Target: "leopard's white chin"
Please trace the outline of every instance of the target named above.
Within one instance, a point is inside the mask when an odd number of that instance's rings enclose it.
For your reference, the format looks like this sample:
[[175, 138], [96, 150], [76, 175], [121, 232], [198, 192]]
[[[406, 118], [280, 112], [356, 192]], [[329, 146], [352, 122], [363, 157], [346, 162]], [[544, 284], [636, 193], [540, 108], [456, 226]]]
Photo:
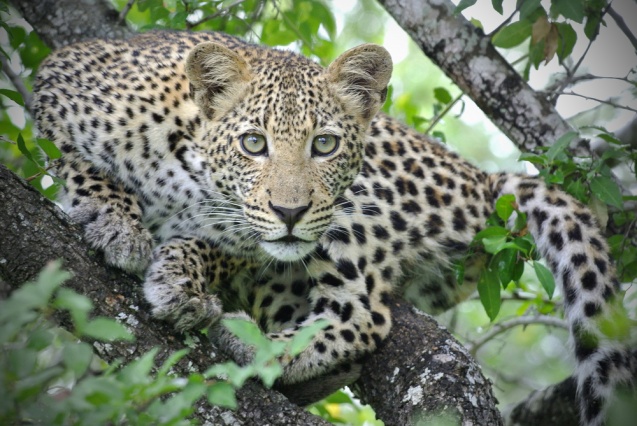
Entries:
[[270, 241], [261, 241], [260, 244], [261, 248], [269, 255], [280, 261], [290, 262], [302, 259], [314, 251], [317, 242], [310, 242], [299, 240], [294, 242]]

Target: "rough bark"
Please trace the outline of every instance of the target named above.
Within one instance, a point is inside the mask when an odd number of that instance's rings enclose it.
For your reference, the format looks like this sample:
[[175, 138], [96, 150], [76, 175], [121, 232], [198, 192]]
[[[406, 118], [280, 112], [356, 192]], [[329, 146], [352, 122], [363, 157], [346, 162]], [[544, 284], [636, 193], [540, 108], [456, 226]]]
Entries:
[[32, 26], [41, 39], [51, 48], [59, 48], [65, 45], [91, 38], [127, 38], [135, 33], [123, 23], [119, 21], [118, 14], [110, 2], [103, 0], [12, 0], [11, 3]]
[[[143, 299], [139, 279], [127, 275], [116, 269], [105, 266], [100, 254], [90, 249], [83, 241], [81, 229], [69, 222], [68, 217], [56, 206], [0, 164], [0, 284], [6, 283], [10, 289], [15, 289], [24, 282], [34, 278], [49, 260], [62, 259], [64, 268], [72, 272], [74, 276], [64, 285], [90, 298], [94, 305], [94, 315], [116, 318], [126, 325], [135, 336], [135, 342], [115, 342], [104, 345], [96, 343], [94, 347], [101, 358], [109, 363], [119, 358], [126, 364], [155, 347], [161, 348], [156, 361], [162, 362], [171, 354], [185, 347], [182, 337], [176, 334], [171, 326], [151, 318], [150, 309]], [[326, 421], [312, 415], [274, 390], [265, 389], [256, 382], [249, 382], [237, 392], [239, 406], [236, 412], [209, 406], [202, 401], [197, 408], [195, 416], [202, 424], [217, 425], [329, 425]], [[203, 336], [194, 336], [198, 343], [191, 351], [174, 369], [176, 373], [185, 376], [191, 371], [204, 371], [214, 363], [225, 360]], [[62, 326], [68, 325], [66, 316], [61, 315], [56, 318]], [[1, 285], [0, 294], [6, 294]]]
[[392, 304], [393, 327], [392, 332], [381, 348], [365, 363], [360, 379], [351, 388], [362, 401], [370, 404], [387, 426], [431, 424], [470, 424], [494, 426], [503, 424], [491, 388], [491, 384], [482, 374], [478, 365], [465, 348], [429, 315], [418, 313], [408, 303], [398, 300]]
[[454, 15], [455, 6], [449, 0], [379, 0], [379, 2], [411, 37], [428, 57], [442, 69], [444, 73], [470, 97], [501, 131], [505, 134], [523, 151], [531, 151], [540, 146], [549, 145], [571, 129], [570, 125], [559, 115], [549, 101], [534, 91], [496, 50], [482, 31], [474, 26], [461, 15]]

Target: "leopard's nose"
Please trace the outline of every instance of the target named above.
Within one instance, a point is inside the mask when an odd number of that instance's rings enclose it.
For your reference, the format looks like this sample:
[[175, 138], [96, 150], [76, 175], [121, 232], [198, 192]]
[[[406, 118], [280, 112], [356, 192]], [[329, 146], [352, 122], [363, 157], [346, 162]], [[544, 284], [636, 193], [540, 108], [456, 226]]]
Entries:
[[293, 229], [295, 225], [303, 216], [309, 209], [311, 205], [311, 203], [308, 205], [290, 208], [274, 205], [269, 201], [269, 207], [276, 215], [280, 219], [286, 224], [289, 234], [291, 234]]

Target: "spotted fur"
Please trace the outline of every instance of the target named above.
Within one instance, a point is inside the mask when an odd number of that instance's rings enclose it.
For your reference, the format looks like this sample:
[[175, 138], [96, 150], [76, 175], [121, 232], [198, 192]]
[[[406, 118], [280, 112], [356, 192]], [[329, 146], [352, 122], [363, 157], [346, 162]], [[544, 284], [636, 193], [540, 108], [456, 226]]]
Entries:
[[562, 288], [577, 359], [577, 376], [584, 424], [599, 425], [613, 386], [628, 376], [632, 367], [624, 347], [601, 334], [598, 320], [608, 314], [610, 301], [619, 289], [606, 244], [595, 220], [585, 206], [535, 177], [485, 173], [437, 143], [377, 111], [384, 101], [392, 64], [386, 50], [367, 44], [346, 52], [326, 69], [296, 54], [248, 44], [224, 34], [153, 32], [125, 41], [93, 41], [56, 51], [42, 64], [35, 87], [35, 114], [40, 133], [56, 142], [64, 154], [56, 171], [68, 183], [60, 198], [70, 216], [85, 225], [87, 241], [104, 251], [109, 262], [133, 272], [147, 272], [144, 290], [156, 316], [173, 321], [180, 330], [213, 324], [212, 332], [220, 345], [240, 362], [250, 362], [252, 351], [216, 322], [222, 315], [251, 317], [272, 339], [289, 340], [300, 327], [325, 318], [329, 324], [298, 357], [283, 357], [284, 373], [280, 383], [290, 385], [336, 371], [349, 381], [359, 374], [356, 361], [375, 350], [389, 334], [392, 322], [387, 302], [397, 291], [427, 312], [441, 311], [459, 302], [472, 289], [484, 260], [480, 255], [469, 260], [465, 285], [458, 288], [450, 266], [463, 257], [474, 235], [482, 229], [500, 194], [515, 194], [520, 210], [528, 214], [529, 229]]

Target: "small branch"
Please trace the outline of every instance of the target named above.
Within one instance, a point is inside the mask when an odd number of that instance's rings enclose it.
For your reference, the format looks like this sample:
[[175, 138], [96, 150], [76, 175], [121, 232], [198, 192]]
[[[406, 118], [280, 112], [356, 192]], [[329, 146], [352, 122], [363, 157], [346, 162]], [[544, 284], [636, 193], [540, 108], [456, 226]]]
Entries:
[[487, 36], [490, 38], [510, 22], [515, 15], [519, 12], [519, 7], [516, 7], [516, 8], [511, 15], [507, 18], [497, 27]]
[[127, 4], [124, 7], [120, 12], [118, 16], [118, 20], [119, 24], [124, 24], [125, 22], [126, 17], [136, 0], [128, 0]]
[[496, 336], [506, 331], [518, 326], [537, 325], [543, 325], [562, 328], [568, 330], [567, 323], [561, 319], [544, 315], [539, 315], [537, 316], [528, 316], [516, 318], [496, 324], [493, 328], [479, 339], [472, 343], [467, 345], [470, 353], [474, 356], [481, 347]]
[[437, 124], [451, 109], [456, 103], [460, 101], [460, 100], [464, 94], [465, 93], [460, 93], [457, 97], [450, 102], [441, 112], [432, 119], [431, 123], [428, 127], [424, 132], [424, 134], [429, 134], [430, 132]]
[[[516, 301], [520, 302], [535, 301], [540, 301], [545, 304], [553, 306], [557, 308], [562, 306], [562, 302], [546, 299], [547, 298], [538, 299], [538, 297], [533, 294], [524, 293], [519, 290], [514, 290], [510, 295], [504, 294], [500, 297], [502, 301]], [[470, 300], [479, 300], [479, 295], [475, 294], [477, 295], [472, 296]]]
[[561, 95], [565, 95], [578, 97], [608, 105], [619, 109], [623, 109], [629, 111], [637, 113], [637, 109], [624, 105], [617, 104], [609, 100], [603, 100], [576, 93], [571, 91], [567, 92], [562, 92]]
[[[630, 84], [634, 83], [626, 77], [604, 76], [599, 76], [588, 73], [577, 76], [571, 77], [567, 84], [572, 85], [583, 81], [587, 81], [591, 80], [600, 79], [616, 80], [625, 82]], [[564, 80], [558, 80], [544, 89], [545, 92], [554, 92], [561, 87], [565, 87], [563, 86]], [[569, 78], [566, 75], [565, 78]]]
[[17, 91], [22, 97], [24, 102], [24, 106], [31, 115], [32, 112], [32, 96], [30, 91], [26, 87], [21, 77], [16, 73], [12, 69], [8, 59], [4, 55], [0, 55], [0, 61], [2, 64], [2, 70], [9, 79]]
[[247, 0], [236, 0], [226, 7], [210, 15], [204, 17], [197, 21], [193, 23], [186, 22], [187, 29], [190, 29], [221, 16], [225, 15], [234, 7], [240, 4], [245, 2]]
[[632, 33], [622, 17], [609, 5], [607, 12], [613, 19], [616, 23], [618, 27], [626, 36], [629, 40], [637, 53], [637, 39], [633, 33]]

